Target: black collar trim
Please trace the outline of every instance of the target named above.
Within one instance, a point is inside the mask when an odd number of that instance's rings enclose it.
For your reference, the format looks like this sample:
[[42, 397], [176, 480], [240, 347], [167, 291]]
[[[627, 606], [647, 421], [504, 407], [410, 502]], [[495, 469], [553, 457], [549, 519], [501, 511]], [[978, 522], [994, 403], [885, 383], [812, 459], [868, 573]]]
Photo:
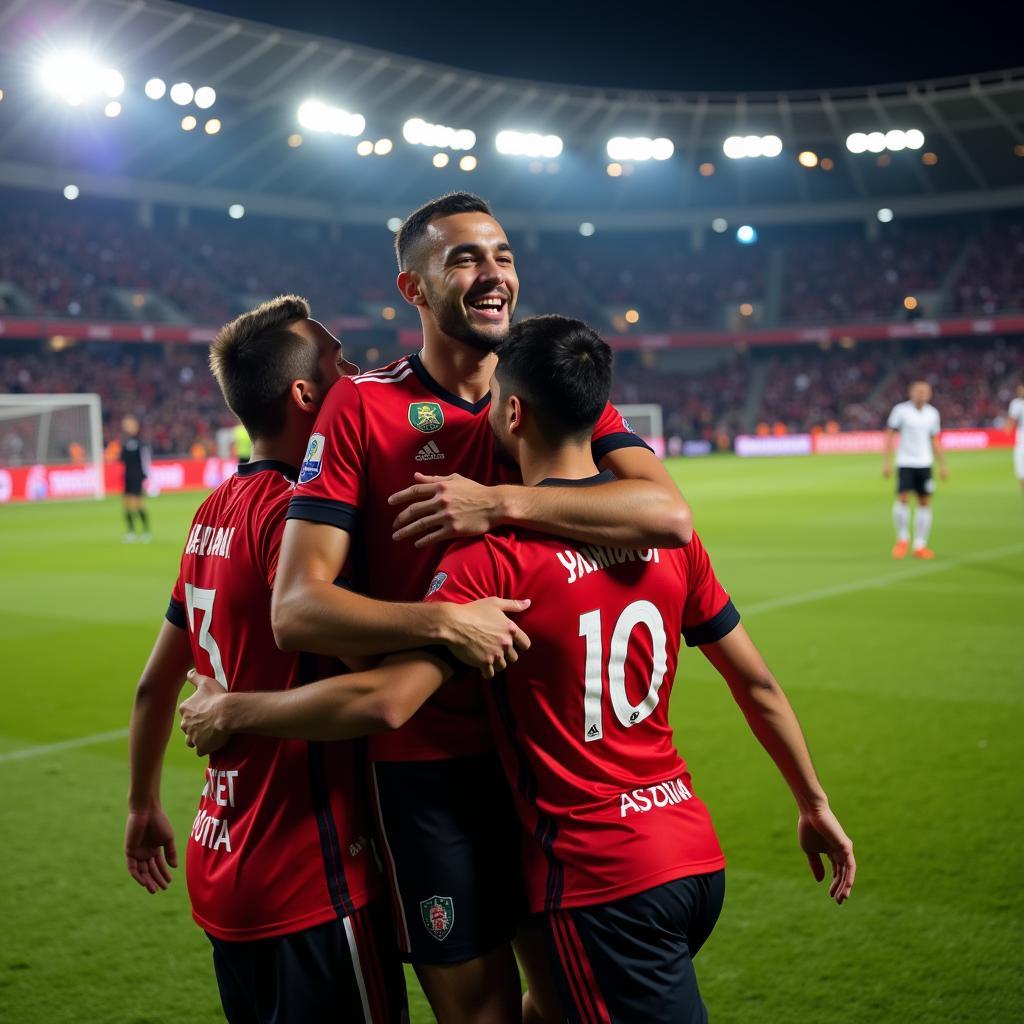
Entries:
[[617, 479], [614, 473], [608, 469], [593, 476], [579, 479], [570, 479], [548, 478], [540, 482], [537, 486], [584, 487], [601, 484], [613, 481]]
[[265, 459], [238, 465], [237, 474], [243, 477], [251, 476], [261, 472], [274, 471], [281, 473], [289, 480], [293, 482], [297, 480], [299, 473], [298, 469], [282, 461], [270, 459]]
[[471, 403], [454, 394], [446, 389], [433, 378], [422, 364], [420, 353], [415, 353], [408, 358], [408, 363], [422, 385], [433, 394], [447, 403], [475, 415], [487, 409], [490, 401], [490, 392], [475, 403]]

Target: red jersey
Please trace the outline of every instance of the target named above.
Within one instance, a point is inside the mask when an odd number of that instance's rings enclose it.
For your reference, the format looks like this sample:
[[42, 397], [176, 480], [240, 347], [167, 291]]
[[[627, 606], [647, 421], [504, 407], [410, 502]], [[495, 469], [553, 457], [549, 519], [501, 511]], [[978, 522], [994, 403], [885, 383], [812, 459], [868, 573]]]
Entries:
[[[350, 742], [322, 744], [239, 734], [210, 756], [205, 784], [188, 843], [186, 877], [196, 923], [217, 938], [229, 941], [263, 939], [305, 929], [360, 909], [379, 894], [379, 874], [370, 842], [370, 820], [363, 805], [358, 746]], [[270, 626], [271, 598], [286, 510], [297, 471], [282, 463], [266, 460], [244, 465], [205, 500], [194, 517], [167, 616], [171, 622], [189, 631], [195, 666], [235, 692], [288, 689], [326, 674], [315, 657], [279, 651]]]
[[516, 619], [531, 639], [531, 647], [492, 684], [476, 683], [486, 696], [498, 749], [524, 828], [524, 866], [531, 911], [606, 903], [685, 876], [718, 870], [725, 862], [706, 807], [695, 794], [686, 764], [675, 747], [668, 711], [682, 633], [690, 646], [718, 641], [735, 627], [740, 617], [716, 577], [698, 536], [683, 549], [638, 551], [585, 545], [527, 531], [506, 530], [449, 547], [425, 600], [468, 602], [490, 594], [532, 598], [532, 606]]
[[[339, 381], [330, 391], [318, 416], [287, 517], [330, 524], [351, 533], [353, 570], [363, 592], [377, 600], [420, 601], [442, 553], [438, 548], [417, 549], [411, 541], [393, 542], [393, 523], [400, 509], [387, 505], [388, 497], [412, 484], [414, 472], [442, 475], [457, 473], [486, 485], [521, 481], [518, 470], [500, 455], [488, 421], [489, 395], [472, 404], [444, 389], [427, 373], [418, 354], [401, 359], [382, 369]], [[466, 680], [446, 684], [401, 730], [369, 737], [372, 760], [415, 761], [475, 755], [493, 748], [480, 689]], [[645, 445], [609, 403], [593, 433], [594, 460], [622, 447]]]

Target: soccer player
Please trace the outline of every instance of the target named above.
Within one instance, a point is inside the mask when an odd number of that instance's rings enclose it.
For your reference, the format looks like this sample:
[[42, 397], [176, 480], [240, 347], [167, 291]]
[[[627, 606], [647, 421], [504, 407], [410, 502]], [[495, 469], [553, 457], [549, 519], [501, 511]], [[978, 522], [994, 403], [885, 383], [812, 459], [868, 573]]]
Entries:
[[142, 528], [141, 539], [146, 544], [151, 538], [148, 515], [144, 505], [144, 486], [150, 463], [148, 447], [140, 440], [140, 425], [136, 416], [128, 415], [122, 419], [122, 438], [120, 458], [124, 468], [124, 513], [128, 528], [123, 541], [130, 543], [138, 539], [136, 516]]
[[934, 490], [932, 467], [937, 460], [942, 480], [948, 479], [948, 472], [939, 437], [941, 432], [940, 417], [936, 408], [930, 404], [932, 390], [927, 381], [919, 380], [909, 385], [908, 400], [894, 406], [888, 418], [883, 471], [884, 478], [891, 476], [893, 440], [898, 436], [899, 440], [896, 458], [897, 474], [897, 498], [893, 508], [893, 519], [898, 539], [892, 550], [893, 558], [904, 559], [910, 546], [911, 511], [909, 505], [909, 496], [912, 491], [916, 494], [917, 504], [913, 526], [912, 556], [923, 559], [934, 559], [934, 553], [927, 545], [932, 522], [931, 496]]
[[[674, 743], [668, 711], [681, 637], [699, 648], [726, 680], [751, 727], [785, 777], [799, 806], [798, 839], [816, 880], [823, 879], [822, 853], [832, 864], [831, 896], [841, 904], [852, 890], [856, 868], [850, 841], [832, 812], [790, 705], [743, 627], [696, 534], [685, 549], [635, 549], [577, 543], [546, 531], [506, 528], [449, 547], [427, 591], [426, 601], [470, 601], [490, 591], [530, 594], [534, 603], [520, 618], [531, 634], [531, 647], [483, 690], [506, 776], [515, 789], [530, 907], [545, 934], [561, 992], [561, 1013], [545, 1005], [546, 1018], [674, 1024], [707, 1020], [691, 962], [718, 918], [724, 894], [724, 859], [709, 818]], [[559, 317], [537, 317], [513, 327], [492, 380], [490, 422], [504, 451], [518, 462], [525, 484], [574, 488], [583, 496], [605, 480], [592, 459], [591, 432], [608, 399], [612, 352], [584, 323]], [[279, 735], [354, 736], [369, 694], [388, 692], [375, 678], [390, 676], [395, 724], [414, 710], [414, 702], [459, 668], [451, 660], [427, 653], [369, 673], [327, 680], [279, 697], [220, 694], [209, 679], [183, 707], [184, 728], [199, 725], [192, 741], [217, 743], [234, 730]], [[192, 721], [191, 710], [205, 705], [215, 711], [205, 724]], [[442, 896], [429, 909], [440, 917], [452, 909]]]
[[[572, 488], [522, 488], [516, 467], [499, 458], [488, 424], [489, 383], [496, 360], [494, 349], [506, 338], [519, 292], [513, 248], [483, 199], [457, 192], [428, 203], [408, 217], [396, 237], [400, 293], [420, 313], [424, 349], [381, 369], [339, 383], [329, 396], [316, 424], [288, 516], [273, 607], [274, 634], [282, 647], [335, 655], [382, 653], [448, 641], [426, 618], [431, 606], [414, 603], [385, 605], [381, 616], [357, 613], [356, 596], [331, 585], [352, 555], [368, 596], [390, 602], [419, 602], [434, 573], [438, 553], [391, 534], [398, 506], [390, 501], [422, 468], [454, 474], [452, 480], [416, 484], [425, 492], [412, 511], [411, 529], [432, 534], [485, 530], [498, 522], [541, 525], [568, 537], [636, 547], [679, 546], [690, 538], [690, 512], [661, 463], [608, 404], [591, 437], [595, 460], [620, 478], [582, 494]], [[374, 808], [396, 914], [400, 949], [414, 966], [436, 1015], [444, 1021], [520, 1019], [519, 973], [509, 944], [521, 915], [516, 895], [515, 816], [486, 721], [480, 688], [462, 681], [443, 688], [402, 730], [370, 738]], [[506, 667], [503, 656], [484, 672], [487, 676]]]
[[[231, 1024], [306, 1024], [340, 1020], [398, 1024], [406, 1011], [404, 980], [371, 839], [371, 824], [363, 796], [359, 751], [351, 744], [325, 744], [241, 737], [211, 757], [189, 843], [186, 872], [194, 919], [209, 935], [224, 1012]], [[294, 687], [325, 672], [310, 658], [277, 650], [270, 626], [270, 605], [285, 514], [310, 427], [330, 386], [357, 369], [343, 358], [339, 342], [311, 317], [305, 300], [284, 295], [236, 319], [221, 330], [211, 348], [210, 366], [230, 407], [254, 439], [253, 458], [204, 501], [193, 520], [167, 615], [137, 689], [130, 733], [131, 779], [125, 846], [128, 872], [151, 893], [167, 887], [177, 862], [172, 829], [159, 801], [162, 761], [183, 676], [190, 664], [212, 674], [226, 690], [255, 691]]]
[[1024, 489], [1024, 381], [1017, 384], [1017, 395], [1011, 402], [1008, 412], [1008, 420], [1016, 426], [1016, 437], [1014, 449], [1014, 462], [1015, 472], [1022, 489]]

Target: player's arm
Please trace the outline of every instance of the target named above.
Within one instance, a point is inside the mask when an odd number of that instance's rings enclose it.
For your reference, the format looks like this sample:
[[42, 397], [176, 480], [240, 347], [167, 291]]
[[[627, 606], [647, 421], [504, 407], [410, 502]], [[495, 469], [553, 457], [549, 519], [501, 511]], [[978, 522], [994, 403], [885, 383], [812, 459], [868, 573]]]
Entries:
[[277, 644], [284, 650], [311, 652], [339, 657], [378, 655], [438, 644], [447, 645], [460, 660], [486, 673], [514, 647], [525, 649], [530, 641], [506, 615], [524, 610], [530, 602], [487, 598], [468, 605], [379, 602], [334, 585], [346, 562], [350, 546], [350, 533], [329, 524], [290, 518], [284, 530], [272, 601], [272, 626]]
[[941, 443], [941, 435], [939, 431], [932, 435], [931, 440], [935, 460], [938, 465], [941, 479], [948, 480], [948, 468], [945, 457], [945, 453]]
[[882, 472], [884, 477], [888, 478], [892, 473], [893, 452], [896, 440], [900, 431], [890, 426], [886, 428], [886, 435], [884, 447], [883, 464]]
[[454, 672], [445, 660], [420, 650], [390, 656], [372, 670], [327, 678], [289, 690], [270, 692], [225, 692], [214, 679], [191, 672], [188, 676], [197, 691], [180, 705], [181, 729], [201, 757], [223, 745], [232, 734], [244, 733], [319, 741], [343, 740], [401, 728]]
[[129, 809], [125, 837], [126, 867], [134, 879], [151, 893], [167, 887], [171, 880], [169, 867], [178, 867], [172, 828], [160, 802], [160, 782], [165, 751], [174, 723], [174, 712], [185, 675], [193, 660], [187, 631], [184, 627], [164, 621], [136, 689], [129, 731], [130, 784], [128, 801]]
[[727, 682], [752, 731], [773, 760], [789, 786], [799, 808], [798, 837], [816, 881], [825, 877], [820, 855], [825, 854], [831, 862], [833, 874], [829, 895], [841, 904], [848, 898], [854, 882], [856, 867], [851, 841], [830, 808], [827, 796], [817, 776], [798, 720], [784, 692], [743, 627], [737, 624], [723, 639], [701, 646], [701, 651]]

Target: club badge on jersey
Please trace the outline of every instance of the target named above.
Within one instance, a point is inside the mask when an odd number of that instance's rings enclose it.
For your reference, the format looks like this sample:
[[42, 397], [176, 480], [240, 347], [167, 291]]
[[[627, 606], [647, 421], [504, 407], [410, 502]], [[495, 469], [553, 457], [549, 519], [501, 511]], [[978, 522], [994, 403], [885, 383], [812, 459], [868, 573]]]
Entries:
[[435, 402], [417, 402], [409, 404], [408, 415], [409, 423], [416, 429], [425, 433], [437, 431], [444, 425], [444, 415], [441, 405]]
[[325, 440], [324, 434], [314, 433], [310, 436], [305, 455], [300, 469], [299, 482], [303, 484], [308, 483], [318, 477], [321, 471]]
[[444, 941], [451, 932], [454, 922], [454, 905], [451, 897], [433, 896], [428, 899], [420, 902], [421, 915], [423, 923], [429, 934], [440, 942]]

